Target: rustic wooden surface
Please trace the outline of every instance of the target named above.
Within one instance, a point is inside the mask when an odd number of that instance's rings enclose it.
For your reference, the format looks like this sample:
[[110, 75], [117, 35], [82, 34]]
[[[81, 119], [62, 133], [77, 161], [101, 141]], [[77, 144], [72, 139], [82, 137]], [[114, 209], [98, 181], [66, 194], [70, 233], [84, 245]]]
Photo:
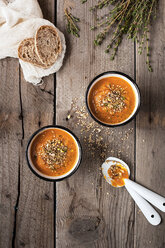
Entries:
[[[29, 137], [36, 130], [42, 126], [53, 124], [54, 116], [54, 76], [52, 75], [44, 80], [45, 84], [40, 87], [36, 87], [26, 83], [21, 72], [20, 73], [20, 81], [21, 115], [23, 133], [21, 150], [20, 169], [20, 187], [18, 192], [19, 196], [18, 208], [16, 216], [15, 235], [15, 247], [54, 247], [54, 187], [53, 183], [47, 183], [46, 181], [42, 181], [30, 172], [26, 162], [25, 151]], [[53, 22], [54, 20], [54, 5], [53, 1], [41, 1], [44, 16]]]
[[0, 210], [0, 218], [1, 222], [0, 227], [0, 247], [11, 247], [13, 235], [15, 216], [15, 206], [17, 202], [18, 188], [19, 181], [18, 178], [18, 174], [20, 162], [20, 141], [22, 138], [22, 129], [20, 117], [21, 110], [20, 109], [19, 86], [19, 65], [18, 61], [14, 59], [9, 58], [1, 61], [0, 62], [1, 88], [0, 93], [0, 133], [1, 140], [0, 145]]
[[[160, 1], [158, 12], [157, 20], [153, 26], [151, 34], [152, 54], [152, 62], [154, 70], [154, 73], [149, 73], [143, 65], [143, 61], [145, 61], [145, 56], [137, 56], [137, 68], [136, 66], [137, 81], [140, 87], [142, 95], [142, 102], [141, 109], [137, 117], [136, 152], [136, 181], [162, 195], [165, 195], [165, 183], [164, 179], [165, 171], [164, 161], [165, 157], [165, 84], [165, 47], [164, 43], [165, 33], [165, 1]], [[145, 248], [154, 247], [161, 248], [165, 247], [165, 214], [161, 212], [162, 218], [162, 224], [157, 227], [152, 226], [143, 218], [142, 214], [138, 214], [138, 210], [136, 208], [136, 213], [135, 222], [136, 226], [135, 230], [135, 247], [147, 247]]]
[[[145, 56], [137, 55], [137, 46], [130, 41], [125, 40], [119, 50], [117, 58], [112, 63], [101, 48], [94, 48], [92, 42], [96, 33], [89, 31], [90, 24], [93, 19], [91, 14], [88, 10], [92, 1], [81, 6], [76, 0], [73, 12], [81, 18], [81, 37], [77, 39], [70, 36], [66, 33], [63, 12], [64, 1], [40, 0], [39, 2], [44, 14], [44, 17], [55, 23], [57, 20], [57, 27], [65, 34], [67, 45], [67, 51], [63, 67], [56, 75], [45, 78], [42, 86], [36, 87], [25, 82], [17, 60], [9, 58], [0, 61], [0, 82], [1, 86], [0, 95], [0, 224], [0, 248], [16, 247], [39, 248], [51, 248], [55, 247], [60, 248], [86, 248], [90, 247], [101, 248], [165, 248], [164, 234], [165, 230], [165, 215], [161, 213], [163, 221], [158, 227], [154, 227], [149, 224], [124, 189], [115, 189], [109, 186], [103, 178], [99, 169], [106, 156], [116, 156], [126, 161], [131, 169], [131, 178], [160, 194], [164, 195], [165, 188], [164, 181], [165, 110], [164, 112], [165, 99], [164, 95], [165, 89], [164, 76], [165, 54], [164, 41], [165, 33], [164, 28], [165, 2], [160, 0], [159, 14], [156, 22], [152, 28], [151, 38], [153, 51], [152, 61], [154, 72], [150, 74], [145, 67]], [[141, 90], [142, 105], [137, 118], [125, 126], [113, 129], [103, 128], [99, 134], [96, 131], [92, 138], [97, 140], [99, 135], [103, 137], [102, 147], [95, 144], [95, 152], [88, 148], [88, 140], [90, 132], [81, 133], [82, 126], [77, 124], [79, 120], [75, 109], [75, 104], [80, 109], [84, 106], [85, 90], [91, 79], [100, 73], [109, 70], [114, 70], [124, 72], [136, 80]], [[39, 127], [54, 123], [69, 127], [80, 139], [83, 150], [83, 159], [80, 168], [72, 177], [56, 184], [43, 181], [33, 175], [26, 164], [25, 151], [28, 138]], [[89, 116], [86, 120], [87, 127], [92, 121]], [[69, 112], [72, 116], [70, 120], [65, 120]]]
[[[44, 79], [45, 84], [40, 87], [35, 87], [25, 82], [17, 60], [9, 58], [0, 61], [1, 88], [0, 93], [1, 98], [0, 105], [0, 134], [1, 140], [0, 145], [1, 149], [0, 158], [1, 163], [0, 172], [1, 181], [0, 186], [1, 193], [0, 194], [1, 199], [0, 204], [0, 217], [1, 221], [0, 228], [0, 247], [4, 248], [11, 247], [54, 247], [54, 184], [43, 181], [36, 177], [30, 172], [25, 159], [25, 151], [28, 139], [32, 133], [42, 126], [53, 124], [54, 118], [54, 75]], [[54, 22], [54, 1], [40, 1], [45, 17]]]
[[[80, 139], [83, 149], [83, 160], [80, 168], [76, 174], [63, 182], [57, 183], [57, 248], [68, 247], [113, 247], [121, 247], [125, 244], [128, 248], [133, 244], [134, 228], [133, 224], [134, 218], [134, 204], [127, 193], [124, 189], [119, 190], [111, 187], [106, 183], [99, 169], [105, 158], [99, 158], [103, 149], [97, 149], [92, 158], [92, 151], [88, 149], [87, 142], [84, 142], [84, 136], [89, 137], [90, 133], [80, 135], [80, 131], [81, 127], [76, 127], [77, 118], [75, 114], [71, 112], [72, 118], [66, 122], [66, 115], [70, 112], [72, 99], [79, 98], [77, 105], [81, 108], [85, 103], [84, 98], [86, 89], [90, 81], [97, 75], [102, 72], [110, 70], [115, 70], [122, 71], [134, 77], [134, 44], [130, 41], [123, 44], [118, 57], [114, 62], [110, 62], [109, 57], [105, 55], [104, 50], [99, 48], [94, 49], [93, 44], [94, 34], [90, 30], [90, 26], [91, 14], [88, 10], [90, 6], [90, 1], [80, 9], [78, 2], [75, 7], [74, 13], [78, 12], [82, 22], [80, 26], [81, 30], [81, 35], [79, 39], [72, 38], [66, 33], [64, 24], [63, 9], [63, 1], [58, 1], [57, 25], [64, 33], [66, 37], [68, 48], [63, 68], [57, 74], [57, 123], [66, 126], [75, 132]], [[105, 152], [107, 158], [111, 154], [115, 156], [119, 156], [125, 160], [130, 164], [132, 173], [134, 170], [134, 130], [125, 142], [120, 141], [124, 132], [128, 132], [128, 129], [134, 129], [134, 122], [124, 127], [113, 129], [114, 133], [107, 137], [106, 132], [103, 136], [104, 142], [109, 143]], [[105, 133], [107, 129], [113, 131], [108, 128], [103, 128]], [[88, 118], [87, 125], [92, 119]], [[126, 148], [131, 144], [129, 150]], [[112, 154], [111, 150], [115, 151]]]

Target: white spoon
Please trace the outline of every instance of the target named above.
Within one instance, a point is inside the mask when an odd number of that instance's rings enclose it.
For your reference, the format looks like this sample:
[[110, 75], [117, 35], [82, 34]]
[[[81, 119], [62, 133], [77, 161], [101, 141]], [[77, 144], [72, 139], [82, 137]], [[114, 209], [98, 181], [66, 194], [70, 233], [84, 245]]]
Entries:
[[[165, 206], [162, 204], [165, 202], [165, 198], [164, 198], [153, 192], [138, 184], [134, 182], [129, 179], [124, 179], [125, 185], [124, 185], [138, 206], [139, 207], [146, 218], [152, 225], [156, 225], [160, 224], [161, 220], [160, 216], [156, 211], [145, 199], [146, 199], [156, 206], [160, 209], [165, 209], [161, 206]], [[116, 162], [120, 163], [121, 165], [127, 169], [129, 176], [130, 174], [130, 170], [127, 164], [123, 161], [117, 158], [113, 157], [110, 157], [106, 159], [106, 160], [102, 165], [102, 171], [105, 178], [108, 183], [112, 185], [112, 180], [108, 174], [108, 170], [111, 166], [116, 164]], [[160, 203], [157, 203], [157, 199], [158, 201]], [[122, 186], [117, 186], [120, 187]]]

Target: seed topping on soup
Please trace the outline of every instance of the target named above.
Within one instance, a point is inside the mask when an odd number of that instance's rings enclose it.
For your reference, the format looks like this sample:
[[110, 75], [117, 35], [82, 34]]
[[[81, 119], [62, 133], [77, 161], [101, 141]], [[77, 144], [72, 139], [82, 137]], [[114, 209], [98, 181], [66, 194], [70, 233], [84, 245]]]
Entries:
[[61, 166], [65, 166], [65, 162], [66, 160], [68, 147], [65, 145], [64, 144], [61, 140], [57, 139], [47, 140], [46, 144], [42, 145], [42, 150], [38, 152], [39, 156], [40, 154], [42, 158], [43, 159], [50, 169], [54, 170], [61, 167]]
[[103, 78], [99, 80], [91, 86], [91, 89], [89, 90], [88, 97], [88, 105], [91, 112], [93, 116], [101, 122], [107, 124], [115, 125], [123, 122], [129, 118], [135, 109], [136, 99], [135, 93], [133, 88], [127, 81], [122, 78], [111, 76], [113, 77], [109, 77]]
[[36, 136], [32, 142], [31, 149], [31, 157], [33, 165], [42, 173], [49, 176], [60, 176], [65, 174], [71, 170], [76, 164], [78, 160], [78, 147], [76, 142], [72, 135], [65, 131], [59, 128], [50, 128], [43, 131]]
[[126, 89], [121, 87], [122, 86], [117, 85], [116, 88], [114, 84], [108, 84], [107, 87], [107, 93], [106, 91], [104, 98], [99, 101], [99, 105], [104, 108], [106, 108], [107, 112], [110, 112], [110, 114], [113, 114], [117, 112], [121, 112], [126, 106], [126, 93], [127, 93]]

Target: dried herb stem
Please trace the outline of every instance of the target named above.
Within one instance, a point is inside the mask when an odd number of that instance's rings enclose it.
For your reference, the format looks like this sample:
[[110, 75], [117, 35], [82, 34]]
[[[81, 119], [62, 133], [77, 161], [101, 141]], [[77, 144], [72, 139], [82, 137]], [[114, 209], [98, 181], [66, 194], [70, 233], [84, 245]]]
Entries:
[[108, 14], [107, 14], [101, 18], [97, 18], [96, 25], [90, 28], [93, 30], [96, 29], [103, 28], [97, 35], [94, 41], [94, 45], [101, 45], [103, 41], [110, 33], [110, 29], [114, 26], [115, 30], [109, 43], [105, 51], [107, 54], [113, 47], [113, 52], [110, 59], [114, 59], [117, 52], [119, 46], [123, 39], [125, 34], [128, 38], [138, 42], [139, 44], [139, 48], [138, 50], [141, 55], [143, 48], [146, 49], [146, 62], [149, 71], [153, 71], [150, 63], [149, 31], [150, 24], [152, 19], [156, 17], [156, 9], [158, 4], [158, 0], [102, 0], [95, 5], [90, 8], [93, 11], [108, 7], [110, 4], [114, 4], [114, 8], [111, 10], [108, 9]]
[[77, 27], [77, 22], [80, 22], [80, 19], [72, 15], [72, 14], [68, 8], [65, 8], [64, 10], [64, 14], [66, 18], [67, 22], [67, 29], [68, 33], [70, 33], [77, 37], [80, 37], [79, 32], [80, 30], [78, 26]]

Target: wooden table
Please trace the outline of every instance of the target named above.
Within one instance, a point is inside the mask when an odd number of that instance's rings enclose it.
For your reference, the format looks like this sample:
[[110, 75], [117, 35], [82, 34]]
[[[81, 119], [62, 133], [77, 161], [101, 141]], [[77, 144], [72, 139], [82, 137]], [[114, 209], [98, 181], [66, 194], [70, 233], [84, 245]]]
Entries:
[[[62, 69], [56, 74], [45, 78], [42, 86], [36, 87], [25, 81], [17, 59], [8, 58], [0, 61], [0, 171], [0, 248], [16, 247], [39, 248], [43, 247], [72, 248], [109, 248], [165, 248], [165, 214], [161, 213], [163, 221], [159, 226], [155, 227], [148, 223], [124, 188], [116, 189], [108, 185], [101, 174], [99, 169], [105, 157], [112, 155], [119, 157], [128, 163], [131, 169], [132, 179], [162, 195], [165, 195], [165, 185], [164, 181], [165, 171], [165, 155], [165, 47], [164, 43], [165, 33], [164, 17], [165, 13], [165, 1], [161, 0], [156, 21], [152, 27], [151, 38], [153, 73], [148, 72], [145, 62], [145, 55], [138, 55], [136, 44], [129, 40], [124, 40], [114, 61], [110, 61], [109, 56], [104, 53], [103, 47], [94, 48], [93, 41], [96, 33], [90, 31], [90, 24], [93, 19], [92, 15], [88, 10], [92, 2], [81, 5], [77, 0], [73, 12], [81, 18], [81, 38], [72, 37], [66, 32], [63, 11], [64, 1], [40, 0], [40, 5], [46, 18], [53, 22], [65, 34], [67, 45], [67, 52]], [[141, 90], [141, 109], [136, 118], [130, 123], [121, 127], [112, 129], [104, 127], [101, 132], [103, 146], [97, 147], [92, 154], [87, 144], [90, 132], [81, 133], [82, 125], [76, 125], [78, 118], [73, 107], [73, 101], [78, 97], [76, 105], [81, 109], [84, 104], [85, 90], [90, 81], [98, 74], [109, 70], [121, 71], [135, 79]], [[78, 171], [71, 177], [61, 182], [55, 183], [46, 182], [36, 177], [28, 168], [25, 157], [25, 152], [27, 141], [32, 133], [39, 128], [49, 124], [59, 124], [69, 128], [79, 137], [83, 148], [83, 161]], [[93, 121], [88, 116], [86, 120], [87, 125]], [[68, 121], [66, 118], [69, 112], [72, 116]]]

